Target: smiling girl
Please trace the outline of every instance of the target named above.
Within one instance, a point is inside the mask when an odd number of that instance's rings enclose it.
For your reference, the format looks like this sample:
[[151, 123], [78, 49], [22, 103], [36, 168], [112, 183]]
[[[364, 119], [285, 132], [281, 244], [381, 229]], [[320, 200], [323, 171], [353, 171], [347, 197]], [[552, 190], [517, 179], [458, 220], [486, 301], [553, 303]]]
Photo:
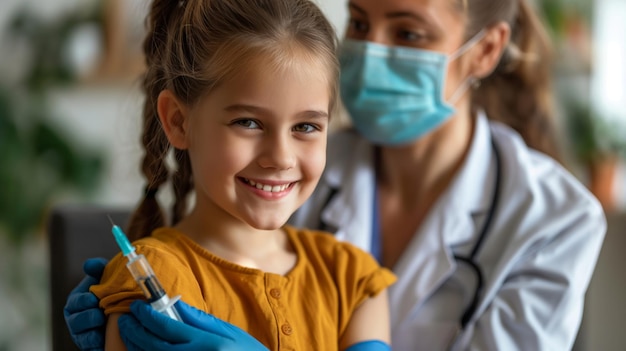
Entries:
[[[310, 197], [325, 167], [328, 124], [337, 99], [338, 64], [335, 54], [336, 41], [332, 28], [317, 7], [307, 0], [238, 1], [234, 0], [188, 1], [154, 1], [149, 17], [149, 34], [144, 43], [146, 63], [143, 143], [146, 151], [142, 168], [148, 184], [143, 201], [132, 218], [128, 232], [136, 248], [151, 263], [165, 290], [187, 302], [177, 304], [184, 321], [193, 324], [193, 313], [209, 313], [244, 330], [271, 350], [343, 350], [365, 343], [385, 346], [390, 340], [386, 288], [396, 279], [368, 254], [347, 243], [340, 243], [330, 234], [285, 226], [287, 219]], [[157, 346], [135, 341], [145, 330], [120, 315], [129, 312], [131, 302], [144, 296], [127, 271], [124, 258], [118, 254], [107, 266], [100, 285], [91, 287], [108, 317], [105, 350], [157, 350]], [[171, 222], [166, 227], [155, 193], [171, 177], [176, 197]], [[175, 171], [170, 171], [165, 156], [174, 153]], [[189, 194], [195, 194], [194, 207], [186, 211]], [[181, 332], [179, 343], [186, 343]]]

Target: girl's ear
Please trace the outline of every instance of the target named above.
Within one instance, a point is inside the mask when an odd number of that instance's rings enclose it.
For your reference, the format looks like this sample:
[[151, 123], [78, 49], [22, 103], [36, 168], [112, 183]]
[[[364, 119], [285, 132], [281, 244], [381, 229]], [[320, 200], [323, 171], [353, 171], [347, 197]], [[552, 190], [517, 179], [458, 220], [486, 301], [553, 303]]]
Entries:
[[481, 79], [491, 74], [498, 64], [501, 58], [503, 53], [509, 42], [511, 28], [506, 22], [499, 22], [486, 29], [486, 33], [473, 50], [472, 71], [472, 76]]
[[178, 149], [188, 149], [188, 111], [186, 105], [179, 101], [173, 92], [169, 90], [163, 90], [159, 95], [157, 101], [157, 112], [163, 129], [166, 135], [168, 140], [172, 146]]

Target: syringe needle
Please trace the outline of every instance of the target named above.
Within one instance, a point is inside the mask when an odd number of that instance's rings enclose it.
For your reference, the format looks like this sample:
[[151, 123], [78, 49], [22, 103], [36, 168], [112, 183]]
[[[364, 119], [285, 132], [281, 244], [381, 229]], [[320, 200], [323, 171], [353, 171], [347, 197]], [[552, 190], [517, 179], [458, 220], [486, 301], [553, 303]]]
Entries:
[[115, 223], [114, 222], [109, 214], [107, 214], [107, 216], [113, 227], [114, 225], [115, 227]]

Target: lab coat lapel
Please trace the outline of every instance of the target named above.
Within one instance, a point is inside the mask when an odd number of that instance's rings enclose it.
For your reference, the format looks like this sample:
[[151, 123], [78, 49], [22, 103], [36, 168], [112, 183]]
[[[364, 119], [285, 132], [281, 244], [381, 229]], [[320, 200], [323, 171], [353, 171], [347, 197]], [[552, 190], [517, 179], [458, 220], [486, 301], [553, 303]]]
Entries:
[[[462, 248], [461, 254], [466, 254], [465, 247], [473, 247], [478, 227], [482, 224], [482, 220], [489, 207], [493, 185], [490, 163], [492, 162], [489, 125], [485, 116], [481, 113], [477, 119], [473, 140], [464, 164], [446, 192], [440, 198], [434, 206], [396, 265], [394, 271], [399, 279], [390, 289], [390, 300], [402, 302], [392, 304], [391, 315], [396, 327], [415, 316], [428, 299], [455, 271], [457, 264], [454, 258], [455, 250]], [[405, 306], [414, 306], [411, 310]]]
[[[453, 244], [447, 237], [461, 238], [466, 236], [467, 228], [471, 228], [473, 224], [472, 218], [465, 213], [451, 210], [447, 216], [430, 216], [422, 225], [416, 236], [415, 235], [393, 270], [398, 277], [398, 281], [389, 290], [391, 301], [402, 301], [391, 305], [391, 320], [398, 324], [391, 327], [399, 327], [405, 320], [412, 319], [414, 315], [439, 286], [454, 272], [456, 265], [449, 245]], [[413, 306], [409, 310], [408, 306]]]
[[370, 251], [371, 247], [372, 219], [372, 211], [374, 198], [375, 180], [373, 169], [373, 147], [365, 140], [353, 134], [350, 139], [341, 139], [344, 143], [339, 144], [330, 142], [328, 148], [329, 152], [328, 156], [329, 160], [322, 180], [331, 188], [337, 189], [337, 193], [322, 211], [321, 218], [330, 228], [335, 230], [335, 236], [340, 240], [349, 242], [366, 251]]

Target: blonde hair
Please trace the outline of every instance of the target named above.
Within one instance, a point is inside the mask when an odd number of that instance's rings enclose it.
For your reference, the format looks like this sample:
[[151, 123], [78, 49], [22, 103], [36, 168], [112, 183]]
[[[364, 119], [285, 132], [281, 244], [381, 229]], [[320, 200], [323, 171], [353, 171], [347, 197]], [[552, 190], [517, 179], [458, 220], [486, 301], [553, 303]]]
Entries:
[[465, 35], [470, 38], [481, 30], [501, 21], [508, 23], [511, 28], [511, 39], [504, 51], [501, 60], [492, 74], [482, 80], [480, 86], [472, 93], [472, 104], [474, 110], [482, 107], [490, 118], [505, 123], [520, 133], [530, 147], [545, 153], [560, 161], [561, 157], [554, 136], [554, 116], [551, 71], [553, 59], [553, 51], [549, 36], [538, 16], [527, 0], [457, 0], [467, 14], [468, 22]]
[[156, 191], [171, 178], [175, 198], [172, 210], [171, 225], [178, 223], [186, 212], [187, 198], [193, 187], [190, 161], [186, 150], [173, 149], [176, 170], [171, 173], [167, 166], [165, 160], [171, 148], [161, 127], [156, 110], [156, 101], [161, 91], [169, 89], [184, 103], [192, 105], [201, 97], [235, 74], [252, 66], [253, 60], [259, 57], [267, 57], [279, 70], [281, 66], [289, 65], [295, 52], [302, 53], [313, 62], [320, 62], [327, 67], [331, 102], [328, 110], [333, 111], [337, 102], [339, 67], [336, 57], [337, 38], [331, 25], [320, 10], [311, 0], [154, 0], [146, 21], [148, 32], [143, 44], [147, 68], [143, 81], [145, 95], [142, 141], [145, 150], [141, 170], [147, 182], [146, 194], [131, 218], [127, 232], [132, 240], [149, 235], [155, 229], [165, 224], [164, 215], [155, 196]]

